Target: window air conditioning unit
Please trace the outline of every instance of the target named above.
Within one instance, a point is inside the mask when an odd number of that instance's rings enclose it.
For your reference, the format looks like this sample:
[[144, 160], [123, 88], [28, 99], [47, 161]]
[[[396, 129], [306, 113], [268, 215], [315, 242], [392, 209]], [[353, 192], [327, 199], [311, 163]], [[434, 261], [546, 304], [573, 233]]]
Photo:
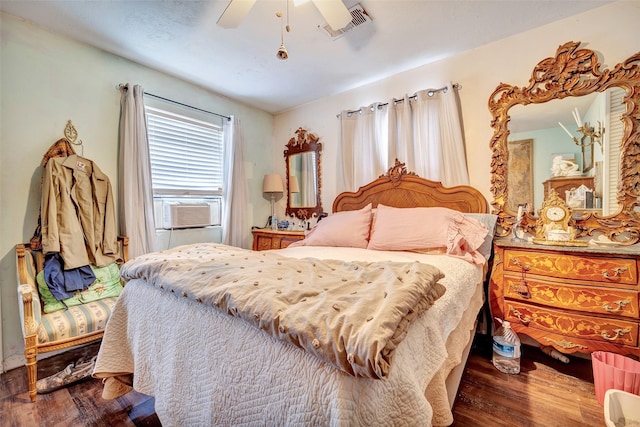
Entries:
[[204, 203], [195, 203], [191, 204], [187, 203], [169, 202], [164, 203], [163, 222], [163, 229], [203, 227], [213, 225], [212, 222], [211, 208], [210, 204]]

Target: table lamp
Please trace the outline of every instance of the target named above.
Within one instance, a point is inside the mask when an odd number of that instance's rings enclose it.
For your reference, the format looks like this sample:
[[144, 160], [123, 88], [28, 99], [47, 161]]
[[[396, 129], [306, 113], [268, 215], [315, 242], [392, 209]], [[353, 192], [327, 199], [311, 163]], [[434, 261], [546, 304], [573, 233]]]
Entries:
[[275, 218], [275, 209], [274, 205], [276, 193], [284, 193], [284, 188], [282, 178], [279, 174], [268, 174], [264, 176], [263, 183], [263, 193], [266, 193], [270, 195], [271, 207], [271, 219]]

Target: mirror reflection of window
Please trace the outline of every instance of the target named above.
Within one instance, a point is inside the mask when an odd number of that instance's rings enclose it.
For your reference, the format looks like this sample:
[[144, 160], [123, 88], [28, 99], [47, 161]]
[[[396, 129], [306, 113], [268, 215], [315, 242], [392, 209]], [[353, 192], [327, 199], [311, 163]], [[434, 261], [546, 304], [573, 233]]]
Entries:
[[309, 152], [311, 153], [306, 153], [302, 156], [301, 180], [301, 202], [304, 207], [316, 206], [316, 195], [317, 183], [316, 178], [317, 174], [315, 169], [316, 165], [315, 152]]
[[305, 152], [289, 156], [289, 166], [290, 176], [296, 180], [299, 192], [295, 192], [290, 189], [290, 207], [312, 207], [316, 206], [317, 200], [317, 191], [316, 152]]
[[595, 160], [596, 170], [600, 167], [603, 179], [601, 184], [603, 188], [609, 189], [608, 193], [603, 196], [603, 212], [610, 214], [615, 213], [619, 208], [617, 197], [617, 190], [621, 173], [620, 168], [621, 145], [624, 132], [624, 124], [621, 119], [622, 115], [626, 110], [626, 105], [622, 102], [626, 92], [621, 88], [615, 87], [607, 90], [609, 111], [609, 119], [605, 126], [605, 132], [603, 140], [605, 156], [603, 162], [599, 164], [597, 159]]
[[[301, 162], [302, 154], [297, 154], [295, 155], [291, 155], [288, 160], [289, 162], [289, 171], [290, 175], [289, 192], [289, 205], [292, 207], [302, 207], [300, 189], [300, 180], [299, 178], [302, 172], [301, 169]], [[295, 186], [298, 188], [293, 188], [292, 182], [295, 182]]]

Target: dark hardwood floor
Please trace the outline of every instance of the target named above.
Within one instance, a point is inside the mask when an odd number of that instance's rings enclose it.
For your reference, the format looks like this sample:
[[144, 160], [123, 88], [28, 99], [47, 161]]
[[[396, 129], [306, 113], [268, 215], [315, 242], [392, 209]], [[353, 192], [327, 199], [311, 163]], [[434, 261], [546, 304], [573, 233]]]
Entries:
[[541, 352], [537, 347], [522, 346], [521, 374], [513, 375], [501, 373], [491, 364], [491, 337], [477, 335], [462, 380], [454, 406], [454, 427], [499, 427], [504, 426], [539, 427], [605, 426], [603, 407], [596, 401], [591, 360], [570, 356], [570, 364], [561, 363]]
[[[566, 365], [549, 358], [536, 348], [524, 346], [520, 375], [507, 375], [496, 370], [491, 363], [491, 352], [489, 339], [478, 334], [466, 367], [454, 408], [455, 427], [497, 427], [501, 426], [542, 427], [604, 426], [603, 409], [595, 399], [591, 364], [589, 360], [571, 357], [571, 363]], [[2, 374], [0, 384], [0, 426], [159, 426], [160, 422], [154, 412], [154, 398], [134, 392], [114, 400], [101, 399], [102, 384], [99, 380], [89, 379], [48, 394], [39, 395], [36, 404], [30, 402], [27, 391], [25, 367], [21, 367]], [[38, 379], [60, 371], [74, 361], [97, 353], [98, 345], [94, 344], [38, 362]]]
[[[122, 397], [112, 400], [102, 400], [102, 381], [90, 378], [51, 393], [38, 395], [35, 403], [30, 402], [25, 367], [20, 367], [2, 374], [0, 384], [0, 426], [23, 427], [46, 427], [61, 426], [70, 427], [93, 426], [97, 427], [128, 426], [161, 426], [160, 422], [155, 414], [154, 398], [133, 391]], [[43, 378], [63, 370], [68, 364], [97, 354], [100, 343], [94, 343], [38, 362], [38, 379]]]

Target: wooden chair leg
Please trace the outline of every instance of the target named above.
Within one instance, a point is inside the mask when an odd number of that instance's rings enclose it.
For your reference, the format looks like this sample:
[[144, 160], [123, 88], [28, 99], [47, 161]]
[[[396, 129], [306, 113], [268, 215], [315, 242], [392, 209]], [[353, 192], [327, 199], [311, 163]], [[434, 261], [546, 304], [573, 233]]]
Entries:
[[36, 402], [37, 390], [36, 386], [37, 378], [37, 348], [35, 344], [36, 339], [35, 335], [28, 337], [25, 341], [25, 353], [27, 377], [28, 380], [29, 396], [32, 402]]

